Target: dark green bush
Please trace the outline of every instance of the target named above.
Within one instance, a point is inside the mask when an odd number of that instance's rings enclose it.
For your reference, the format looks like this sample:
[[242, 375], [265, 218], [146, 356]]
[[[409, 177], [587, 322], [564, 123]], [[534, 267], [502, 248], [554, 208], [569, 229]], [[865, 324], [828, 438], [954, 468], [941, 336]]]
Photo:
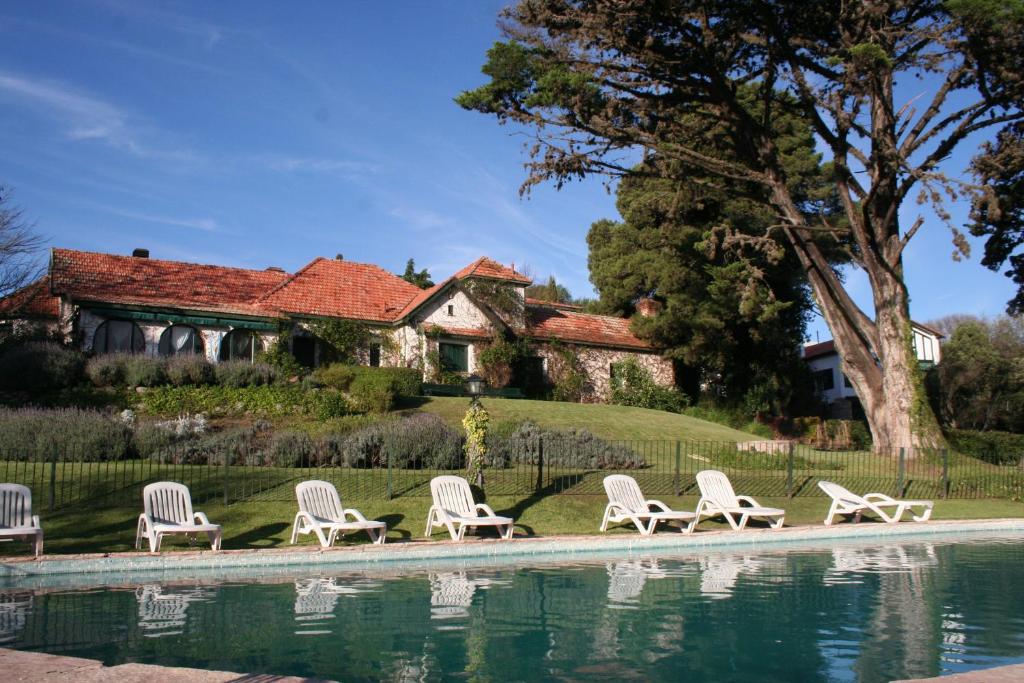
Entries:
[[368, 371], [375, 371], [392, 379], [392, 386], [397, 396], [402, 397], [420, 396], [422, 392], [422, 374], [421, 370], [414, 368], [398, 368], [387, 367], [383, 368], [364, 368]]
[[1024, 460], [1024, 434], [996, 431], [952, 430], [947, 431], [946, 435], [949, 445], [954, 451], [980, 459], [990, 463], [999, 465], [1016, 464]]
[[237, 388], [270, 385], [275, 383], [278, 379], [278, 371], [271, 365], [257, 362], [253, 363], [241, 360], [219, 362], [215, 367], [215, 374], [218, 385]]
[[92, 410], [23, 408], [19, 409], [0, 409], [0, 434], [4, 435], [0, 443], [0, 451], [3, 460], [35, 461], [66, 460], [100, 461], [122, 459], [129, 453], [131, 431], [127, 424], [119, 419]]
[[689, 405], [689, 398], [674, 387], [666, 387], [655, 382], [649, 370], [643, 367], [633, 355], [613, 365], [611, 383], [611, 402], [619, 405], [639, 407], [679, 413]]
[[352, 412], [349, 402], [341, 392], [330, 388], [323, 388], [315, 391], [308, 401], [312, 407], [312, 411], [318, 419], [322, 421], [345, 416]]
[[393, 378], [380, 374], [360, 373], [353, 380], [349, 388], [349, 395], [356, 409], [361, 412], [382, 413], [388, 412], [393, 408], [397, 395]]
[[330, 387], [343, 391], [349, 391], [355, 380], [377, 382], [385, 382], [381, 379], [365, 380], [365, 377], [381, 377], [387, 379], [395, 395], [400, 397], [417, 396], [422, 393], [422, 374], [420, 370], [413, 368], [401, 368], [358, 366], [334, 363], [317, 369], [311, 376], [313, 383], [318, 386]]
[[129, 354], [102, 354], [90, 358], [86, 367], [86, 373], [94, 385], [101, 387], [117, 387], [124, 386], [126, 382], [127, 363], [130, 358]]
[[311, 412], [316, 403], [316, 394], [307, 392], [296, 386], [261, 386], [245, 387], [199, 386], [171, 387], [166, 386], [151, 389], [139, 397], [143, 410], [152, 415], [175, 416], [183, 412], [194, 413], [207, 413], [213, 415], [229, 415], [258, 414], [279, 415]]
[[318, 368], [312, 375], [313, 380], [319, 385], [332, 388], [347, 392], [356, 375], [356, 366], [347, 365], [340, 363], [334, 363], [329, 365]]
[[128, 386], [155, 387], [167, 384], [167, 376], [164, 369], [164, 361], [158, 358], [142, 355], [134, 355], [127, 358], [125, 365], [125, 382]]
[[39, 392], [50, 391], [77, 385], [83, 378], [85, 363], [84, 356], [79, 352], [62, 346], [54, 342], [42, 342], [36, 341], [13, 346], [4, 351], [0, 359], [0, 388], [8, 390]]
[[213, 367], [204, 357], [198, 354], [183, 354], [170, 357], [165, 362], [164, 370], [169, 383], [174, 386], [195, 386], [212, 384], [216, 379]]

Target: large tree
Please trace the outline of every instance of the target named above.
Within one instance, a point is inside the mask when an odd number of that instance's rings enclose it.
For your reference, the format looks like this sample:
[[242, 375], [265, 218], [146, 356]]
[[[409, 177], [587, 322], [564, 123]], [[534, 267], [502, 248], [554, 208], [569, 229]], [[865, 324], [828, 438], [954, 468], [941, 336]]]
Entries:
[[[887, 2], [816, 0], [522, 0], [505, 12], [502, 27], [509, 40], [493, 46], [483, 69], [491, 81], [458, 97], [459, 105], [517, 123], [535, 136], [524, 189], [541, 182], [561, 183], [593, 174], [629, 175], [638, 152], [657, 165], [659, 175], [681, 179], [696, 175], [715, 185], [733, 181], [761, 184], [775, 210], [775, 222], [761, 240], [791, 248], [806, 275], [819, 308], [833, 334], [842, 365], [862, 401], [877, 449], [936, 445], [942, 438], [925, 397], [913, 347], [902, 255], [911, 238], [926, 225], [921, 215], [909, 227], [901, 226], [899, 212], [907, 199], [933, 203], [940, 219], [949, 220], [940, 202], [965, 188], [940, 170], [940, 163], [975, 132], [1009, 126], [1024, 119], [1024, 5], [1021, 0], [894, 0]], [[835, 165], [835, 186], [849, 225], [812, 225], [796, 200], [772, 129], [775, 119], [792, 113], [806, 118]], [[814, 236], [823, 230], [843, 233], [850, 243], [849, 258], [866, 273], [872, 291], [873, 316], [856, 304]], [[729, 131], [711, 150], [686, 143], [717, 124]], [[762, 104], [755, 116], [744, 101], [750, 88]], [[955, 244], [966, 250], [962, 234], [953, 229]]]
[[0, 184], [0, 298], [26, 285], [42, 273], [38, 257], [44, 243], [43, 239], [25, 218], [21, 210], [10, 204], [9, 190]]

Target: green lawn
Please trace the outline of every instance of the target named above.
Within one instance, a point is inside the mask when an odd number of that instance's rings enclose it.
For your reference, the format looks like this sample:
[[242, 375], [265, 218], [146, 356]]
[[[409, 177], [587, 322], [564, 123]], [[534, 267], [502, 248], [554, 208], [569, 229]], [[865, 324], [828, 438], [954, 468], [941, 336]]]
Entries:
[[[126, 551], [132, 548], [139, 509], [134, 508], [106, 508], [83, 513], [67, 510], [41, 516], [46, 535], [45, 548], [47, 554]], [[604, 496], [561, 495], [530, 498], [491, 497], [487, 500], [497, 512], [516, 517], [516, 535], [554, 535], [577, 534], [597, 535], [606, 500]], [[224, 549], [287, 547], [296, 506], [292, 502], [269, 503], [205, 504], [198, 507], [224, 528]], [[406, 498], [390, 500], [346, 501], [346, 505], [354, 505], [369, 517], [386, 521], [389, 527], [388, 541], [422, 541], [426, 515], [430, 502], [428, 498]], [[936, 501], [934, 519], [962, 519], [1024, 517], [1024, 503], [995, 499], [970, 501], [962, 500]], [[786, 525], [820, 524], [828, 509], [828, 498], [769, 498], [758, 499], [763, 504], [787, 509]], [[676, 509], [693, 510], [698, 502], [695, 496], [664, 496], [663, 501]], [[0, 555], [24, 554], [28, 545], [20, 543], [2, 543]], [[188, 548], [187, 540], [170, 538], [165, 541], [165, 549]], [[632, 526], [618, 526], [607, 532], [614, 534], [636, 533]], [[725, 528], [724, 522], [704, 521], [698, 529]], [[359, 535], [346, 542], [365, 543], [367, 537]], [[438, 531], [432, 538], [441, 539], [448, 536]], [[302, 543], [315, 543], [311, 536]]]
[[[757, 436], [714, 423], [683, 415], [648, 409], [611, 405], [567, 403], [563, 402], [486, 398], [481, 401], [490, 414], [492, 422], [532, 420], [542, 427], [564, 430], [571, 428], [585, 429], [605, 439], [620, 440], [687, 440], [733, 442], [762, 439]], [[426, 397], [414, 400], [415, 409], [436, 414], [456, 426], [460, 423], [468, 405], [468, 399], [448, 397]]]

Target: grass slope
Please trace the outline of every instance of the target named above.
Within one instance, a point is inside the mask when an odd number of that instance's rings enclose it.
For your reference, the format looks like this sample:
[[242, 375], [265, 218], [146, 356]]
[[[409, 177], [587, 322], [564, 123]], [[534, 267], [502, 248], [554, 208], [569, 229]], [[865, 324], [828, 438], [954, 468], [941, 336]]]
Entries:
[[[541, 426], [556, 429], [583, 428], [602, 438], [615, 440], [690, 440], [731, 442], [757, 440], [761, 437], [710, 422], [687, 416], [649, 409], [612, 405], [567, 403], [563, 402], [488, 398], [481, 401], [490, 414], [492, 422], [532, 420]], [[416, 409], [436, 414], [454, 425], [459, 425], [468, 405], [467, 398], [431, 397], [416, 400]]]

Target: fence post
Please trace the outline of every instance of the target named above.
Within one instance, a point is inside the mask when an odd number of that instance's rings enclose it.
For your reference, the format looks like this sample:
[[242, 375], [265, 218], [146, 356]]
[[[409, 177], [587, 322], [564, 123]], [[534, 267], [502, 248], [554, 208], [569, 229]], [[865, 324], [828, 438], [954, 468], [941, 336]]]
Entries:
[[675, 455], [675, 462], [673, 482], [674, 491], [676, 496], [681, 496], [681, 443], [678, 439], [676, 442]]
[[56, 471], [58, 454], [56, 448], [53, 451], [53, 455], [51, 462], [50, 474], [48, 492], [48, 503], [49, 511], [53, 512], [55, 508]]
[[538, 435], [537, 440], [538, 454], [537, 477], [535, 485], [535, 491], [538, 493], [542, 491], [543, 487], [544, 448], [543, 447], [543, 438]]
[[942, 487], [941, 498], [948, 498], [950, 488], [949, 475], [949, 456], [948, 449], [944, 448], [942, 450]]
[[899, 498], [903, 496], [904, 479], [905, 469], [905, 448], [900, 446], [898, 457], [897, 480], [896, 491], [895, 495]]
[[393, 497], [393, 483], [392, 460], [390, 449], [386, 454], [387, 459], [387, 470], [386, 493], [386, 499], [390, 501]]
[[794, 446], [791, 441], [788, 445], [787, 454], [786, 493], [787, 497], [792, 498], [793, 494], [794, 474]]
[[229, 504], [229, 464], [231, 457], [231, 449], [226, 449], [224, 452], [223, 479], [223, 503], [225, 506]]

